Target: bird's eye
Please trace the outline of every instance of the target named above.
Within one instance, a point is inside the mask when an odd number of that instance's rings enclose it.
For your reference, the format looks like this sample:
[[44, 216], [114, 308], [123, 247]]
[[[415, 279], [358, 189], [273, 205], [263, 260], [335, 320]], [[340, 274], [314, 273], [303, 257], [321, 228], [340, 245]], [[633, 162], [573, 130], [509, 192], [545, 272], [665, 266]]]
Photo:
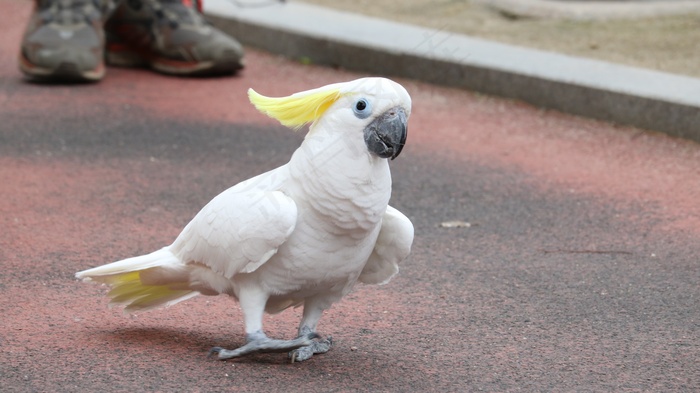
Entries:
[[355, 116], [361, 119], [367, 118], [371, 113], [371, 106], [368, 100], [364, 98], [359, 98], [355, 103], [353, 109]]

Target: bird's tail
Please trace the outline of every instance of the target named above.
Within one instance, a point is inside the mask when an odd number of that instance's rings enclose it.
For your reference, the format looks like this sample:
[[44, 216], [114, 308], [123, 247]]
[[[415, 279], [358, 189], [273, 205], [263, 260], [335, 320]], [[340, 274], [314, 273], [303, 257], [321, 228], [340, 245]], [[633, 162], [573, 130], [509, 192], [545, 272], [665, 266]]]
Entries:
[[115, 262], [76, 273], [76, 277], [85, 281], [94, 281], [109, 284], [112, 288], [108, 294], [110, 298], [110, 305], [124, 305], [126, 312], [137, 312], [165, 306], [169, 306], [197, 295], [197, 291], [192, 289], [189, 284], [189, 269], [166, 247], [152, 253]]

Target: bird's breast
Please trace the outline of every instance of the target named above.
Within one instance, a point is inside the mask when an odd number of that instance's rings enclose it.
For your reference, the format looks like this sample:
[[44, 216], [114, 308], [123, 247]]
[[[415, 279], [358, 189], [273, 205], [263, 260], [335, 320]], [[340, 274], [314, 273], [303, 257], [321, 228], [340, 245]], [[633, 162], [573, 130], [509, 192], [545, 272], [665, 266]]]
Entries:
[[312, 296], [316, 293], [345, 293], [355, 282], [365, 265], [375, 245], [391, 193], [391, 179], [386, 160], [374, 162], [366, 158], [357, 160], [338, 160], [338, 153], [334, 156], [337, 160], [327, 160], [319, 163], [320, 156], [309, 157], [299, 154], [290, 163], [290, 181], [285, 184], [283, 191], [294, 200], [297, 206], [297, 222], [294, 230], [287, 241], [280, 247], [277, 253], [256, 272], [271, 293], [279, 295]]
[[374, 160], [366, 156], [329, 160], [320, 165], [316, 157], [297, 160], [290, 165], [290, 174], [294, 181], [290, 183], [289, 195], [296, 201], [301, 214], [312, 216], [325, 226], [325, 230], [336, 233], [357, 231], [364, 232], [371, 231], [381, 220], [390, 199], [392, 180], [386, 160]]
[[256, 272], [270, 293], [278, 295], [293, 295], [299, 297], [308, 297], [320, 293], [333, 292], [337, 293], [346, 292], [355, 282], [365, 265], [374, 247], [379, 230], [379, 226], [365, 233], [363, 237], [334, 234], [320, 228], [314, 220], [306, 220], [300, 216], [300, 221], [287, 242], [279, 249], [277, 253]]

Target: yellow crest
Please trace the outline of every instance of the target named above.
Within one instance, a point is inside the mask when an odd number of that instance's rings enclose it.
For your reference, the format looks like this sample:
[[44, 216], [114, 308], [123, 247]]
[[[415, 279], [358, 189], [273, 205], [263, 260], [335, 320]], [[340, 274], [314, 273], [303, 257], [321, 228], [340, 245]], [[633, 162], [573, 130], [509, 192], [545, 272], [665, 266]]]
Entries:
[[256, 108], [263, 113], [277, 120], [282, 124], [292, 128], [297, 129], [308, 123], [311, 123], [320, 118], [327, 109], [341, 97], [340, 89], [336, 88], [327, 89], [321, 88], [298, 93], [285, 97], [267, 97], [259, 94], [252, 89], [248, 90], [249, 99]]

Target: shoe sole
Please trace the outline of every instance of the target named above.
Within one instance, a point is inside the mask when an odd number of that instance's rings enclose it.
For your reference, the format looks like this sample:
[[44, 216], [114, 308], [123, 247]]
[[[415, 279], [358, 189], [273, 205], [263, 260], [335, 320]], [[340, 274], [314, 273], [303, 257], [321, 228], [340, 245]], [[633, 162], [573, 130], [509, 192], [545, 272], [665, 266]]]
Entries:
[[100, 81], [104, 76], [106, 71], [104, 63], [100, 63], [97, 68], [90, 70], [81, 70], [79, 66], [75, 63], [69, 62], [62, 62], [54, 68], [50, 68], [40, 67], [30, 62], [22, 55], [20, 55], [19, 63], [20, 69], [26, 76], [32, 79], [43, 81], [72, 81], [95, 82]]
[[150, 64], [153, 69], [159, 72], [172, 75], [187, 76], [201, 76], [231, 74], [243, 68], [243, 65], [236, 59], [226, 59], [214, 61], [200, 62], [195, 63], [181, 62], [158, 58], [151, 60]]
[[106, 60], [109, 65], [121, 67], [149, 67], [158, 72], [170, 75], [185, 76], [201, 76], [231, 74], [236, 72], [244, 67], [239, 58], [236, 54], [214, 61], [191, 62], [179, 61], [159, 57], [149, 53], [140, 53], [122, 44], [110, 44], [107, 48]]

